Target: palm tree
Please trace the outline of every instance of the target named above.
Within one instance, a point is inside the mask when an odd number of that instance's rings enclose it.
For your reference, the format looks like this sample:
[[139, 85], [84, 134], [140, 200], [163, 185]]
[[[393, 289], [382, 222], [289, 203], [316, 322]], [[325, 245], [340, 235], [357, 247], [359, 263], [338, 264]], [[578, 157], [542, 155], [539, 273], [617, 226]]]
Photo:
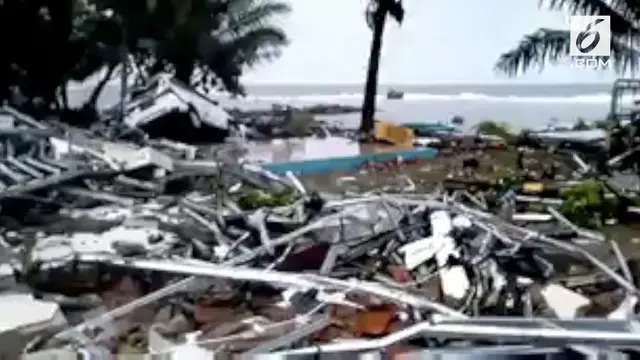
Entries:
[[[640, 3], [636, 0], [615, 0], [611, 1], [599, 0], [541, 0], [541, 3], [546, 3], [551, 10], [567, 9], [571, 14], [598, 15], [610, 16], [612, 37], [611, 46], [612, 65], [616, 71], [620, 73], [638, 68], [640, 58], [640, 54], [637, 49], [638, 41], [640, 37]], [[557, 63], [563, 58], [569, 55], [570, 34], [568, 30], [541, 28], [525, 36], [515, 48], [501, 55], [496, 65], [496, 70], [512, 76], [536, 66], [543, 68], [546, 62]]]
[[[0, 2], [0, 41], [3, 45], [3, 55], [0, 61], [0, 101], [8, 100], [11, 104], [16, 99], [16, 94], [20, 94], [28, 104], [36, 99], [45, 104], [43, 108], [54, 107], [60, 108], [61, 104], [56, 97], [61, 84], [64, 83], [67, 72], [71, 70], [83, 55], [83, 44], [72, 39], [74, 24], [74, 12], [75, 0], [64, 0], [53, 2], [40, 0], [26, 2], [20, 1]], [[47, 59], [51, 60], [43, 67], [43, 61]]]
[[[154, 12], [160, 16], [169, 14], [170, 18], [166, 18], [161, 22], [173, 22], [166, 26], [170, 29], [163, 38], [158, 39], [158, 44], [154, 51], [155, 63], [149, 69], [152, 73], [171, 69], [176, 77], [186, 83], [208, 86], [220, 86], [235, 94], [241, 94], [245, 92], [239, 81], [245, 67], [250, 67], [264, 60], [269, 60], [278, 56], [282, 47], [288, 44], [288, 38], [283, 30], [272, 22], [276, 17], [290, 12], [290, 7], [287, 3], [275, 0], [174, 0], [170, 2], [160, 2]], [[174, 10], [162, 9], [162, 4]]]
[[290, 12], [289, 4], [276, 0], [173, 0], [169, 1], [147, 0], [87, 0], [100, 11], [111, 10], [126, 35], [125, 44], [128, 52], [138, 70], [148, 77], [152, 76], [159, 72], [169, 72], [186, 84], [222, 87], [234, 94], [243, 94], [243, 89], [239, 79], [243, 71], [263, 60], [268, 60], [280, 54], [280, 49], [288, 43], [288, 38], [282, 29], [274, 24], [273, 20], [278, 16]]
[[363, 102], [361, 124], [360, 129], [363, 134], [370, 135], [374, 127], [375, 103], [377, 88], [379, 65], [382, 45], [382, 41], [387, 14], [399, 23], [402, 23], [404, 16], [404, 9], [402, 5], [402, 0], [370, 0], [369, 7], [366, 14], [368, 26], [372, 29], [373, 33]]

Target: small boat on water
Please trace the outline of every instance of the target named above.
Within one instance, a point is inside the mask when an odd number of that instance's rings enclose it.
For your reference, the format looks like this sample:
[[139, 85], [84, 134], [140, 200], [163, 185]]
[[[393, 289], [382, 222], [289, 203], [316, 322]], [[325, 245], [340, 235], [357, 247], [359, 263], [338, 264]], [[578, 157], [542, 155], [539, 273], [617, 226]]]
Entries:
[[436, 134], [445, 133], [451, 133], [456, 131], [457, 129], [455, 126], [448, 124], [438, 122], [436, 123], [406, 123], [402, 126], [412, 129], [417, 136], [432, 136]]
[[404, 92], [397, 90], [393, 89], [389, 89], [387, 93], [387, 99], [402, 99], [404, 95]]

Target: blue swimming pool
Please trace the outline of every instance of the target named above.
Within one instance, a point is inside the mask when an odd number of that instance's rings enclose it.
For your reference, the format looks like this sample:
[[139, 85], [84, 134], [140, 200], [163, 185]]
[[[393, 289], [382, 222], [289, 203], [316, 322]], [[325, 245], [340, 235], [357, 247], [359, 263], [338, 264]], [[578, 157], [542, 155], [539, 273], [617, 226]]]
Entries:
[[381, 163], [390, 162], [401, 159], [408, 162], [419, 160], [429, 160], [435, 158], [439, 152], [435, 149], [429, 148], [421, 148], [401, 151], [393, 151], [377, 153], [368, 153], [350, 156], [336, 157], [298, 161], [279, 162], [260, 164], [263, 168], [276, 174], [285, 174], [288, 170], [297, 175], [314, 175], [333, 172], [347, 172], [356, 170], [367, 163]]

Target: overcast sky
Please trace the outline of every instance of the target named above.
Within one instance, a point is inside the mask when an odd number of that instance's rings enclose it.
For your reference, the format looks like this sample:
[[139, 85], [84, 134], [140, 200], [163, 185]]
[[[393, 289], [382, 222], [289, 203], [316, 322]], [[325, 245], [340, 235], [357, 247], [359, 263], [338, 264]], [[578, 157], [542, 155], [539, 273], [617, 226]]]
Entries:
[[[610, 73], [572, 69], [568, 66], [549, 66], [541, 73], [536, 70], [519, 77], [510, 79], [493, 72], [493, 66], [499, 54], [515, 46], [524, 34], [541, 27], [568, 28], [568, 17], [566, 13], [550, 12], [538, 7], [538, 0], [405, 0], [406, 18], [401, 27], [389, 21], [385, 34], [380, 72], [380, 83], [394, 84], [403, 83], [431, 83], [542, 82], [610, 82], [616, 77]], [[364, 81], [371, 38], [371, 32], [364, 21], [364, 11], [368, 0], [294, 0], [293, 12], [282, 22], [293, 43], [284, 50], [281, 58], [253, 70], [246, 75], [245, 81], [252, 83], [360, 83]]]

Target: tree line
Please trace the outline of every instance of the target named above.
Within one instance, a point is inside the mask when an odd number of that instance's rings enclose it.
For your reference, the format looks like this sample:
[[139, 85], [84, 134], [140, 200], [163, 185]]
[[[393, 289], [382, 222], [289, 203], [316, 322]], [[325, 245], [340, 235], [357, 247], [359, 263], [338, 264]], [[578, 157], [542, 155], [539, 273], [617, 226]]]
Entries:
[[[71, 81], [82, 81], [97, 74], [102, 75], [84, 108], [94, 109], [101, 91], [123, 62], [123, 57], [145, 78], [161, 72], [168, 72], [189, 85], [224, 89], [233, 94], [244, 94], [241, 76], [246, 69], [261, 61], [276, 58], [288, 41], [287, 36], [274, 20], [291, 10], [287, 3], [276, 0], [54, 0], [0, 0], [0, 36], [4, 50], [0, 62], [0, 100], [5, 103], [23, 99], [30, 105], [53, 109], [67, 109], [67, 84]], [[553, 10], [563, 9], [575, 14], [597, 14], [611, 16], [613, 66], [620, 72], [637, 69], [640, 56], [636, 46], [639, 33], [640, 3], [634, 0], [543, 0]], [[569, 30], [542, 28], [528, 35], [513, 49], [501, 55], [496, 65], [496, 70], [509, 75], [516, 75], [536, 66], [559, 62], [569, 54]], [[368, 135], [373, 130], [377, 79], [385, 22], [390, 18], [401, 24], [405, 12], [401, 0], [370, 0], [365, 20], [373, 31], [362, 113], [361, 130]]]
[[283, 29], [276, 24], [277, 17], [288, 13], [291, 9], [287, 3], [274, 0], [65, 0], [0, 0], [0, 32], [3, 54], [0, 58], [0, 101], [6, 103], [57, 110], [68, 109], [67, 86], [71, 81], [83, 81], [91, 77], [100, 77], [84, 108], [95, 109], [99, 94], [110, 78], [118, 71], [134, 71], [139, 77], [148, 78], [160, 72], [170, 72], [178, 79], [190, 85], [224, 89], [233, 94], [244, 94], [244, 89], [240, 80], [243, 71], [259, 62], [277, 57], [288, 39]]

